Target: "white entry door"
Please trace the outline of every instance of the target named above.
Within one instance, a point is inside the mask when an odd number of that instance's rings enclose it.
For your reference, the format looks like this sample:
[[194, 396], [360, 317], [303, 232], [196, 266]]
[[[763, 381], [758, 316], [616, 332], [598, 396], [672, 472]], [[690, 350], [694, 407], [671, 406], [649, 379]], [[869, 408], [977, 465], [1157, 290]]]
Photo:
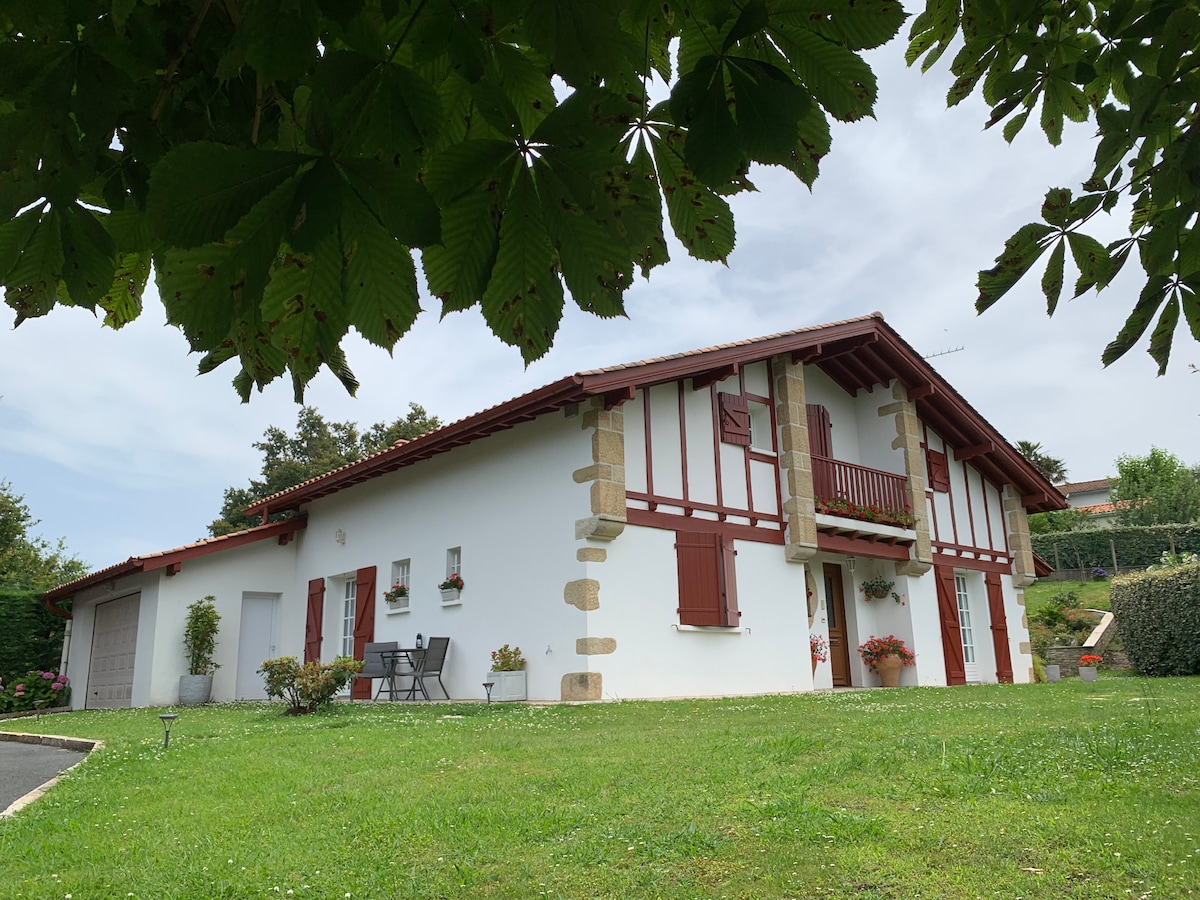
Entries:
[[95, 614], [85, 708], [92, 709], [130, 708], [131, 704], [140, 602], [140, 593], [98, 604], [95, 609]]
[[238, 650], [238, 663], [236, 685], [236, 699], [258, 700], [267, 698], [263, 677], [258, 671], [264, 661], [276, 657], [275, 638], [280, 595], [247, 592], [243, 594]]

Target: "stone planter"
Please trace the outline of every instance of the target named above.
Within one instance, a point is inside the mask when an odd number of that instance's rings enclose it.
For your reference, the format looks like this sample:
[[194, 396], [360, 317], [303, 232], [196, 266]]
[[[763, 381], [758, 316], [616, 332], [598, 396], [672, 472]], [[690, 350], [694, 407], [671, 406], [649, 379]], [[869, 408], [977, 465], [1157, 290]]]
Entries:
[[440, 592], [443, 605], [444, 604], [460, 602], [461, 591], [457, 589], [441, 589]]
[[491, 701], [522, 701], [527, 699], [526, 671], [522, 670], [516, 671], [491, 671], [486, 674], [483, 681], [492, 682], [494, 686], [491, 692]]
[[876, 670], [880, 678], [882, 687], [895, 687], [899, 685], [900, 676], [903, 666], [903, 661], [900, 656], [892, 655], [880, 657], [876, 664]]
[[1098, 671], [1097, 667], [1091, 666], [1080, 666], [1078, 670], [1081, 681], [1086, 682], [1095, 682], [1098, 677]]
[[1045, 667], [1045, 674], [1047, 683], [1056, 683], [1060, 680], [1061, 674], [1060, 666], [1056, 664], [1047, 664]]
[[197, 706], [209, 702], [211, 695], [213, 675], [194, 675], [186, 674], [180, 676], [179, 691], [179, 705], [184, 706]]

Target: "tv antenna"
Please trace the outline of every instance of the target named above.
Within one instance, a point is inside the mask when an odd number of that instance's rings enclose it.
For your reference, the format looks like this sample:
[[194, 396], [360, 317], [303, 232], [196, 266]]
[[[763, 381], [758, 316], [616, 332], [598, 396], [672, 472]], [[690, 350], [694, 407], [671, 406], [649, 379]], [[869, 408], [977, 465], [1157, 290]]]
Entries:
[[925, 355], [922, 358], [926, 360], [941, 356], [947, 355], [961, 351], [965, 349], [964, 345], [953, 348], [939, 351]]

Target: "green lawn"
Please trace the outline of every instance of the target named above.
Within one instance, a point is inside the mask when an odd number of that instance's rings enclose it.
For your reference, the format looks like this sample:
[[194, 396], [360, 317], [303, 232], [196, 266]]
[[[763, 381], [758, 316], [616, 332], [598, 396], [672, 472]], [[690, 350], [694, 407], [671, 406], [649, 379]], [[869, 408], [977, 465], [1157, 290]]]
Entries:
[[523, 705], [343, 705], [315, 717], [282, 718], [279, 707], [244, 705], [182, 710], [165, 753], [157, 710], [81, 713], [7, 722], [5, 728], [100, 738], [107, 744], [36, 804], [0, 824], [0, 895], [6, 898], [433, 898], [999, 898], [1101, 900], [1184, 897], [1200, 889], [1200, 679], [1103, 678], [1098, 683], [861, 691], [744, 699], [538, 707]]
[[1065, 581], [1067, 582], [1039, 581], [1025, 589], [1025, 600], [1027, 612], [1032, 613], [1044, 605], [1057, 593], [1073, 592], [1084, 608], [1106, 610], [1110, 610], [1110, 594], [1111, 586], [1109, 580], [1094, 580], [1087, 582]]

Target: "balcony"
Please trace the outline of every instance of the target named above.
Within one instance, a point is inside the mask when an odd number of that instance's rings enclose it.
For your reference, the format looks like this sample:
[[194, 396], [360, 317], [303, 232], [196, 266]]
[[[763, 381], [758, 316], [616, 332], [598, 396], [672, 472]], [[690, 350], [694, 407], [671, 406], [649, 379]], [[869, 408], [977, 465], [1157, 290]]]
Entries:
[[915, 520], [908, 503], [905, 476], [873, 469], [820, 456], [812, 455], [814, 491], [817, 513], [911, 529]]

